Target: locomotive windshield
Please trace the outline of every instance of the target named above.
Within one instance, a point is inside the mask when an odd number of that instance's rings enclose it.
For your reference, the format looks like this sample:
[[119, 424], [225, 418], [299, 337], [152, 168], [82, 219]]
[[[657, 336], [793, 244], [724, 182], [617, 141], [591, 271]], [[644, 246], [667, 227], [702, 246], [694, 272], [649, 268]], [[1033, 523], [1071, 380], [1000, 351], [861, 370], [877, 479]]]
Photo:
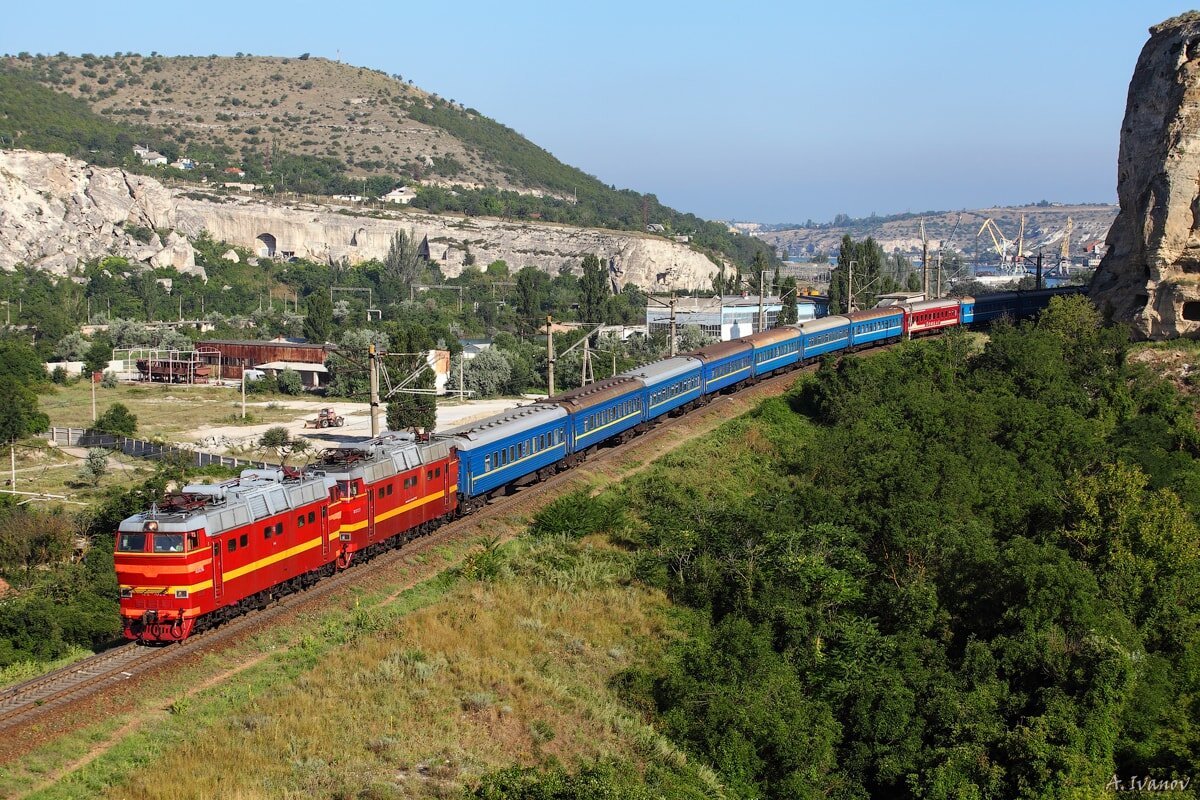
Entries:
[[184, 550], [182, 534], [177, 534], [155, 533], [153, 540], [153, 552], [158, 553], [180, 553]]
[[143, 532], [128, 532], [120, 534], [117, 547], [119, 552], [144, 552], [146, 546], [147, 534]]

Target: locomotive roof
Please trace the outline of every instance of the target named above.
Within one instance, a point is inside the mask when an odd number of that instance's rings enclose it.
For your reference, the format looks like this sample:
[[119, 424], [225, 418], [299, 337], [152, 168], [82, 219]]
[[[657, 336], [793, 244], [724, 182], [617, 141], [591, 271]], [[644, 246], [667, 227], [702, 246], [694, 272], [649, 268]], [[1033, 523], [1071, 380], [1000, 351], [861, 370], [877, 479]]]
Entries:
[[620, 374], [641, 380], [648, 388], [652, 388], [660, 382], [668, 380], [701, 368], [702, 363], [694, 358], [683, 356], [648, 363]]
[[747, 342], [742, 340], [723, 341], [702, 347], [685, 355], [697, 358], [707, 363], [740, 353], [750, 351], [753, 346]]
[[628, 375], [616, 375], [585, 386], [558, 394], [550, 398], [548, 402], [557, 403], [569, 411], [574, 412], [593, 407], [616, 398], [640, 391], [645, 385], [638, 379]]
[[129, 517], [120, 523], [119, 531], [139, 532], [145, 529], [145, 522], [156, 521], [161, 532], [183, 532], [204, 529], [210, 536], [314, 502], [326, 496], [335, 483], [332, 478], [314, 475], [293, 476], [281, 469], [245, 469], [239, 478], [218, 484], [190, 484], [183, 487], [180, 494], [167, 498], [162, 505], [155, 504], [151, 509]]
[[315, 470], [340, 480], [360, 478], [370, 484], [386, 478], [447, 457], [452, 443], [442, 440], [418, 442], [412, 433], [389, 432], [354, 447], [332, 448], [325, 451], [320, 462], [315, 465]]
[[461, 449], [471, 449], [479, 445], [489, 444], [522, 432], [566, 417], [566, 411], [557, 404], [543, 402], [511, 409], [483, 420], [467, 424], [450, 430], [438, 435], [438, 440], [452, 440]]

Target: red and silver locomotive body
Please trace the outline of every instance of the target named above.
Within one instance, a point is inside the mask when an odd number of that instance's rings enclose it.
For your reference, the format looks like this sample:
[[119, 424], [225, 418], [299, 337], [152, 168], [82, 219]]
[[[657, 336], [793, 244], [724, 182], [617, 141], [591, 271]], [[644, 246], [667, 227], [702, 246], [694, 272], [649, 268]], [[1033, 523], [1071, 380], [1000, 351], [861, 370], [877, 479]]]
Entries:
[[447, 441], [417, 441], [411, 434], [391, 433], [371, 440], [358, 447], [326, 450], [315, 468], [318, 473], [334, 480], [341, 498], [338, 520], [340, 539], [337, 557], [337, 565], [343, 569], [360, 553], [371, 555], [425, 534], [457, 513], [458, 463], [453, 446]]
[[338, 500], [334, 479], [287, 469], [244, 470], [238, 479], [218, 484], [190, 484], [151, 509], [122, 521], [117, 534], [115, 561], [120, 591], [120, 606], [125, 638], [147, 641], [179, 641], [194, 631], [239, 613], [245, 608], [263, 606], [278, 594], [313, 583], [324, 573], [332, 572], [339, 531], [332, 521]]

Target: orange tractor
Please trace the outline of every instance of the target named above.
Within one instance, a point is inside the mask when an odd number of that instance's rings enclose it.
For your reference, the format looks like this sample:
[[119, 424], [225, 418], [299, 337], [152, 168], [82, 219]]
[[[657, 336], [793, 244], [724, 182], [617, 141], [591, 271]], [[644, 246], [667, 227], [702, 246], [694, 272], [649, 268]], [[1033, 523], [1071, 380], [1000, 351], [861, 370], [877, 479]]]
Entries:
[[304, 428], [317, 428], [342, 427], [345, 423], [344, 417], [338, 415], [333, 408], [325, 408], [320, 410], [316, 418], [304, 421]]

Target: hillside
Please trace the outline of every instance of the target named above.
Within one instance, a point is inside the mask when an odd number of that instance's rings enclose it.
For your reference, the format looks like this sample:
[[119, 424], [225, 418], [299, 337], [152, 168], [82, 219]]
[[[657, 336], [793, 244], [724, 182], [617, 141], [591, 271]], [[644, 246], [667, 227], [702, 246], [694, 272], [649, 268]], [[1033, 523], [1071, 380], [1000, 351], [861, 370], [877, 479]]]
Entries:
[[211, 57], [158, 58], [133, 55], [88, 57], [10, 58], [7, 65], [24, 69], [45, 86], [85, 102], [98, 113], [113, 119], [127, 119], [177, 131], [177, 146], [197, 156], [210, 149], [210, 158], [268, 159], [268, 153], [332, 158], [343, 162], [354, 176], [397, 174], [414, 178], [455, 178], [461, 182], [510, 188], [527, 188], [524, 181], [506, 176], [510, 169], [434, 124], [419, 121], [430, 115], [437, 98], [394, 77], [370, 69], [353, 67], [321, 58]]
[[920, 225], [923, 219], [931, 250], [944, 240], [946, 249], [955, 249], [974, 258], [977, 240], [981, 258], [986, 261], [996, 256], [989, 233], [977, 236], [986, 219], [992, 219], [1006, 237], [1015, 240], [1019, 231], [1021, 216], [1025, 216], [1025, 250], [1028, 254], [1042, 249], [1048, 254], [1058, 254], [1068, 217], [1072, 219], [1071, 254], [1077, 256], [1083, 253], [1083, 244], [1103, 241], [1117, 213], [1116, 205], [1037, 205], [998, 207], [968, 210], [897, 214], [892, 216], [851, 219], [840, 216], [832, 223], [818, 224], [810, 221], [803, 225], [789, 226], [769, 226], [753, 223], [742, 223], [736, 226], [779, 249], [784, 247], [792, 257], [802, 258], [819, 253], [836, 253], [841, 239], [845, 234], [859, 240], [870, 235], [880, 242], [886, 252], [918, 253], [921, 248]]
[[[298, 57], [165, 57], [124, 54], [109, 56], [20, 56], [0, 57], [0, 71], [30, 78], [72, 100], [86, 102], [87, 108], [160, 151], [170, 161], [183, 156], [198, 162], [196, 169], [145, 168], [180, 180], [227, 179], [222, 171], [233, 166], [245, 171], [241, 180], [263, 186], [268, 192], [381, 195], [402, 184], [417, 190], [411, 206], [429, 211], [639, 231], [647, 224], [662, 224], [664, 235], [685, 234], [696, 249], [746, 265], [764, 248], [755, 238], [732, 235], [725, 226], [661, 205], [654, 195], [617, 189], [559, 160], [515, 131], [473, 109], [426, 92], [394, 75], [305, 55]], [[0, 145], [72, 152], [61, 147], [44, 147], [27, 135], [5, 137], [0, 123]], [[99, 163], [143, 169], [131, 152]], [[75, 137], [73, 154], [101, 156], [86, 138]]]

